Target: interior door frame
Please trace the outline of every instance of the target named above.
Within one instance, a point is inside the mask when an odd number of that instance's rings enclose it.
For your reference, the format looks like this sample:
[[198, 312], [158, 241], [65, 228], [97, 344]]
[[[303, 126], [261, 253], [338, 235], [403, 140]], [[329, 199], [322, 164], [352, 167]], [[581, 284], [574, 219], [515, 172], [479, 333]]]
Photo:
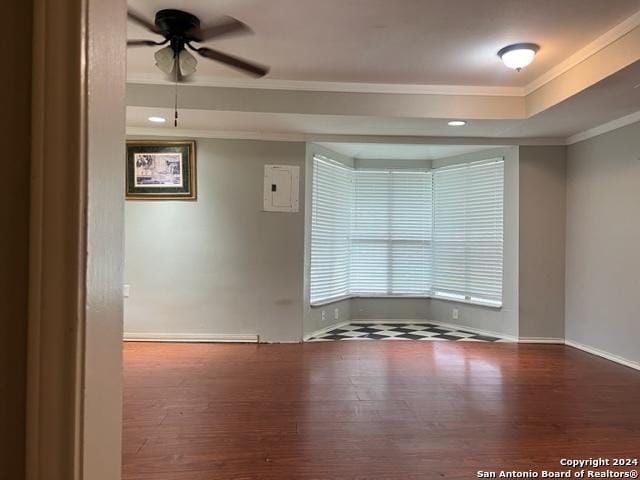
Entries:
[[114, 480], [121, 477], [121, 411], [123, 238], [126, 46], [126, 0], [32, 0], [34, 5], [30, 235], [29, 256], [29, 312], [27, 374], [26, 479], [31, 480]]

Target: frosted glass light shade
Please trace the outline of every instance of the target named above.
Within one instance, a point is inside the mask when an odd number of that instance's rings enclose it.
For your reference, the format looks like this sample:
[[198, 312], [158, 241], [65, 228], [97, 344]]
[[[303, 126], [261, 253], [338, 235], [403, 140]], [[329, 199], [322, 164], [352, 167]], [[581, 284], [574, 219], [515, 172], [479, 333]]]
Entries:
[[193, 74], [196, 70], [197, 65], [197, 61], [195, 57], [191, 53], [186, 50], [182, 50], [179, 55], [179, 61], [180, 71], [183, 76], [187, 76]]
[[157, 51], [154, 55], [156, 62], [156, 66], [165, 74], [169, 75], [173, 72], [175, 62], [174, 53], [171, 47], [167, 46]]
[[532, 62], [539, 48], [539, 46], [535, 44], [526, 44], [516, 44], [505, 47], [498, 52], [498, 55], [507, 67], [518, 71], [527, 66]]

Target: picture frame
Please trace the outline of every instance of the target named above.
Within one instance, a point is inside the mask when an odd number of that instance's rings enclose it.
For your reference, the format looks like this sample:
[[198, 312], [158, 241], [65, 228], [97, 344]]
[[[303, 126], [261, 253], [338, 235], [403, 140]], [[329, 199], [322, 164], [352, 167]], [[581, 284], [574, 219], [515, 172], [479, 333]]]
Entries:
[[196, 141], [136, 140], [131, 140], [126, 142], [126, 180], [125, 191], [127, 200], [197, 200], [196, 154]]

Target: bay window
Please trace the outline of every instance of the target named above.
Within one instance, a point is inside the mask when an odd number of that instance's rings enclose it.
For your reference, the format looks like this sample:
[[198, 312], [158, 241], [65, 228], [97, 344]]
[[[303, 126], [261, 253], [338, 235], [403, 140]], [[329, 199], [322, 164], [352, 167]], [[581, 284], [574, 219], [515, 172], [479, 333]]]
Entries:
[[320, 304], [352, 296], [368, 297], [381, 296], [413, 296], [436, 297], [500, 306], [502, 298], [504, 162], [502, 158], [460, 164], [428, 170], [422, 169], [356, 169], [317, 155], [313, 160], [311, 223], [310, 282], [311, 305]]

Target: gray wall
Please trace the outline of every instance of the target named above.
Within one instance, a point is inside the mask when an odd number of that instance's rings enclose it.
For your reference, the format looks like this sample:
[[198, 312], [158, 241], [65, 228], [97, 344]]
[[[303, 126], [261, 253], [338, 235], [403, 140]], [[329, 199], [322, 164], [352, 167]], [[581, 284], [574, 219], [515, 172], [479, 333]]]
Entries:
[[150, 334], [258, 334], [264, 341], [298, 341], [302, 337], [304, 228], [304, 183], [301, 182], [300, 213], [283, 213], [263, 212], [263, 165], [268, 164], [299, 164], [304, 179], [305, 144], [301, 143], [199, 139], [197, 143], [198, 201], [127, 201], [126, 206], [126, 242], [125, 283], [132, 285], [130, 297], [125, 300], [125, 333]]
[[[506, 147], [453, 157], [433, 161], [434, 168], [450, 164], [474, 161], [504, 156], [505, 162], [504, 233], [504, 250], [503, 305], [500, 309], [436, 299], [430, 299], [430, 320], [457, 324], [510, 336], [518, 337], [518, 234], [519, 212], [518, 204], [519, 200], [519, 158], [518, 147]], [[454, 308], [458, 309], [459, 318], [454, 320], [451, 313]]]
[[[351, 299], [347, 299], [312, 308], [309, 304], [309, 297], [305, 296], [305, 308], [303, 316], [303, 327], [305, 336], [309, 336], [313, 333], [330, 327], [340, 323], [352, 320], [352, 306]], [[324, 311], [324, 320], [321, 316]]]
[[396, 320], [417, 320], [424, 321], [429, 320], [429, 299], [425, 298], [353, 298], [351, 301], [351, 312], [353, 320], [359, 320], [376, 319], [383, 320], [387, 319]]
[[565, 250], [566, 146], [522, 146], [519, 150], [520, 167], [519, 200], [520, 215], [519, 230], [519, 335], [522, 338], [564, 338], [564, 295], [565, 281], [564, 274]]
[[[308, 305], [308, 280], [304, 274], [304, 233], [305, 182], [301, 182], [301, 212], [296, 214], [261, 213], [263, 164], [270, 163], [304, 164], [305, 144], [295, 143], [223, 140], [199, 140], [198, 145], [199, 198], [197, 202], [126, 202], [126, 283], [131, 284], [131, 297], [125, 301], [125, 330], [129, 333], [237, 333], [258, 334], [267, 341], [297, 341], [303, 335], [351, 319], [425, 319], [459, 324], [512, 336], [562, 338], [565, 332], [568, 339], [638, 360], [633, 333], [640, 333], [631, 296], [637, 284], [638, 257], [634, 250], [640, 231], [633, 223], [639, 171], [638, 124], [569, 147], [565, 185], [564, 147], [508, 147], [434, 161], [433, 166], [500, 156], [506, 157], [504, 307], [498, 309], [441, 300], [413, 299], [355, 298], [316, 308]], [[308, 146], [306, 160], [320, 147]], [[458, 308], [459, 319], [452, 319], [452, 308]], [[565, 260], [565, 197], [567, 211]]]
[[640, 223], [638, 209], [640, 205], [640, 123], [631, 125], [568, 147], [567, 184], [566, 261], [566, 293], [565, 322], [567, 339], [617, 355], [636, 362], [640, 362], [640, 316], [638, 312], [638, 293], [640, 289]]

